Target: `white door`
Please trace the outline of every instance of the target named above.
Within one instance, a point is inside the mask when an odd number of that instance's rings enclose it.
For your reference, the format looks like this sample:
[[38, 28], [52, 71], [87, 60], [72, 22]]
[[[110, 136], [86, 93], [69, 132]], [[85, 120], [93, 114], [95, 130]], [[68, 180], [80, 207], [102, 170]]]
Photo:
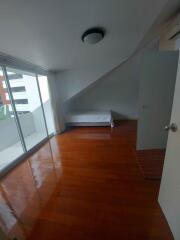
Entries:
[[137, 150], [150, 149], [165, 149], [166, 147], [168, 134], [164, 129], [164, 125], [169, 124], [170, 120], [174, 93], [174, 89], [176, 80], [177, 72], [178, 58], [179, 54], [175, 51], [167, 51], [163, 52], [157, 52], [145, 55], [143, 57], [141, 61], [140, 73], [139, 106], [138, 128], [137, 137]]
[[177, 77], [175, 87], [174, 99], [173, 104], [171, 118], [171, 124], [174, 123], [177, 125], [177, 131], [173, 131], [173, 128], [169, 130], [167, 146], [164, 166], [162, 179], [160, 189], [159, 198], [159, 202], [162, 209], [166, 217], [172, 232], [174, 236], [175, 240], [180, 240], [180, 60], [179, 60], [177, 73]]

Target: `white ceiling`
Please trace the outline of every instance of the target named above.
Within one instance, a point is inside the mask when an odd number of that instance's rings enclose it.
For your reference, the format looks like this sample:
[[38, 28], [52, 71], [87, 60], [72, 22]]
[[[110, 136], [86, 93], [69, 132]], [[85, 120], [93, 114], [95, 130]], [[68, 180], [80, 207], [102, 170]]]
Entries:
[[[136, 48], [168, 0], [73, 0], [12, 0], [0, 0], [0, 52], [25, 60], [43, 67], [49, 70], [56, 70], [80, 68], [90, 66], [106, 63], [119, 63], [130, 55]], [[81, 35], [88, 27], [101, 26], [107, 30], [107, 34], [103, 41], [96, 45], [86, 45], [81, 42]]]

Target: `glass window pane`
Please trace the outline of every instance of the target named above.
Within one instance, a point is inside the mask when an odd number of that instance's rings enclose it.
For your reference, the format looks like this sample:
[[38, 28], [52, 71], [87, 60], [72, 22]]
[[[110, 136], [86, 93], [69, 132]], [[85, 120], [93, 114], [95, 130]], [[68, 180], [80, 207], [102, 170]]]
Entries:
[[41, 141], [47, 137], [41, 104], [38, 89], [37, 82], [35, 74], [18, 70], [17, 69], [7, 68], [7, 72], [13, 97], [15, 104], [16, 110], [18, 115], [22, 130], [27, 150], [31, 149], [33, 147]]
[[49, 135], [55, 132], [55, 127], [53, 115], [50, 99], [48, 83], [48, 79], [47, 76], [38, 75], [38, 80], [41, 94], [43, 105], [44, 110], [46, 119], [47, 126]]
[[23, 150], [18, 131], [11, 104], [6, 84], [4, 78], [2, 69], [0, 66], [0, 136], [1, 134], [0, 141], [0, 171], [10, 164], [11, 163], [16, 159], [23, 154]]

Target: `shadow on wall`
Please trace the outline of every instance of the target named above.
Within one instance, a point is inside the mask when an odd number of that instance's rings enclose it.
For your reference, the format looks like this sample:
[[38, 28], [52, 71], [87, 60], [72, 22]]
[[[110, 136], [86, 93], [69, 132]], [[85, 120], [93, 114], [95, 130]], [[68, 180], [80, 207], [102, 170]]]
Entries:
[[137, 71], [139, 63], [139, 56], [135, 56], [135, 57], [124, 63], [124, 64], [117, 68], [109, 74], [102, 78], [98, 80], [94, 83], [72, 98], [66, 101], [63, 106], [65, 114], [70, 113], [75, 111], [94, 110], [109, 110], [113, 111], [115, 119], [137, 119], [138, 115], [138, 71]]
[[[69, 99], [63, 102], [62, 108], [64, 115], [69, 114], [73, 112], [80, 111], [108, 111], [110, 110], [114, 112], [114, 119], [138, 119], [139, 82], [140, 61], [142, 55], [151, 52], [158, 52], [159, 44], [158, 40], [155, 40], [142, 49], [137, 51], [133, 56], [119, 66], [114, 69], [107, 74], [93, 82], [93, 83], [82, 89], [77, 93]], [[71, 82], [71, 88], [73, 88], [73, 81]], [[74, 85], [76, 84], [74, 81]], [[86, 81], [86, 79], [83, 80]]]
[[[115, 119], [138, 119], [139, 82], [139, 78], [140, 60], [142, 55], [151, 52], [156, 52], [159, 48], [159, 44], [158, 40], [154, 40], [143, 48], [138, 50], [126, 61], [102, 77], [90, 84], [86, 87], [82, 89], [70, 98], [64, 101], [62, 105], [62, 110], [64, 115], [79, 111], [113, 111]], [[81, 82], [84, 80], [81, 78]]]
[[127, 116], [126, 116], [114, 111], [112, 111], [112, 113], [113, 119], [118, 120], [119, 119], [123, 119], [121, 120], [126, 119], [127, 119]]

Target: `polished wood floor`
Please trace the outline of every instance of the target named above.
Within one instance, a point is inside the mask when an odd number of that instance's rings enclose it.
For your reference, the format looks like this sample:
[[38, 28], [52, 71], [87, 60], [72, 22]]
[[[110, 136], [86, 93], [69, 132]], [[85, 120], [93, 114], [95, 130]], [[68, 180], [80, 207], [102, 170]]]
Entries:
[[160, 181], [148, 181], [144, 179], [138, 165], [135, 148], [136, 134], [136, 122], [131, 122], [121, 122], [118, 127], [111, 129], [107, 127], [101, 127], [79, 128], [73, 129], [59, 136], [52, 138], [50, 142], [43, 146], [39, 151], [22, 163], [1, 180], [0, 185], [0, 224], [2, 228], [11, 238], [15, 237], [19, 240], [25, 239], [32, 240], [72, 240], [76, 239], [81, 240], [110, 240], [114, 239], [131, 240], [168, 240], [173, 239], [165, 219], [157, 202]]
[[163, 168], [165, 156], [165, 149], [153, 149], [151, 150], [143, 150], [137, 151], [137, 159], [142, 172], [145, 179], [153, 180], [156, 179], [161, 179], [162, 175]]

